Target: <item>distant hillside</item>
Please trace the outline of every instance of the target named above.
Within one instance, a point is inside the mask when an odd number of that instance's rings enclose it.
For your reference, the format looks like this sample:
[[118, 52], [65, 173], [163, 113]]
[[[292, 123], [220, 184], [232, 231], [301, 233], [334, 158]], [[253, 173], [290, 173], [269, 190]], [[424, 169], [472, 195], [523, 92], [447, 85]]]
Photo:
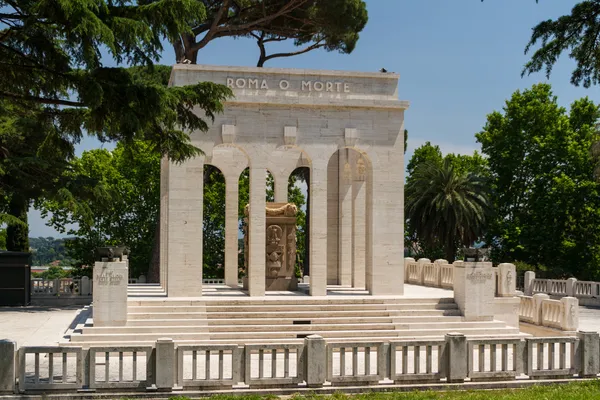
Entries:
[[65, 247], [65, 239], [49, 237], [41, 237], [35, 238], [29, 237], [30, 245], [30, 249], [32, 253], [32, 266], [49, 266], [53, 265], [60, 266], [70, 266], [73, 264], [74, 260], [67, 255], [67, 251]]

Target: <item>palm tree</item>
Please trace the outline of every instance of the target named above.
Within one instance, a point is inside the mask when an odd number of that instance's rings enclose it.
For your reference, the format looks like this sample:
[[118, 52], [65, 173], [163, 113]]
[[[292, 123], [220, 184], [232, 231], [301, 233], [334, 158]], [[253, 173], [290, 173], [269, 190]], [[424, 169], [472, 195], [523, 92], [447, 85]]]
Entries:
[[455, 170], [450, 159], [446, 159], [441, 163], [429, 161], [422, 164], [416, 168], [410, 181], [406, 187], [406, 216], [409, 222], [410, 229], [429, 246], [441, 245], [444, 249], [444, 254], [449, 262], [454, 262], [458, 245], [468, 246], [474, 243], [482, 234], [491, 209], [491, 203], [488, 196], [489, 189], [483, 177], [472, 173], [461, 173]]

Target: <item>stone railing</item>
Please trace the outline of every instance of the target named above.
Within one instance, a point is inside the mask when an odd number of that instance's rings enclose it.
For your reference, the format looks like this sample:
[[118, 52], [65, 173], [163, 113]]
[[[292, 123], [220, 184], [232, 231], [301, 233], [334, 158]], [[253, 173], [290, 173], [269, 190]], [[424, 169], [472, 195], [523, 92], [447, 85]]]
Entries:
[[422, 258], [417, 261], [412, 258], [405, 258], [405, 283], [441, 288], [452, 289], [454, 284], [453, 277], [453, 264], [449, 264], [446, 260], [439, 259], [432, 262], [428, 259]]
[[579, 281], [575, 278], [570, 278], [565, 280], [547, 279], [539, 279], [535, 277], [535, 272], [531, 271], [526, 271], [524, 281], [524, 295], [531, 296], [538, 293], [546, 294], [555, 299], [566, 297], [574, 297], [578, 299], [580, 305], [600, 306], [600, 282], [588, 281]]
[[579, 314], [578, 299], [571, 297], [564, 297], [559, 300], [554, 300], [550, 299], [549, 295], [540, 293], [533, 296], [520, 296], [519, 321], [531, 324], [566, 331], [576, 331], [579, 323]]
[[486, 339], [469, 339], [460, 333], [451, 333], [438, 340], [405, 340], [362, 342], [328, 342], [320, 336], [312, 335], [298, 343], [179, 345], [171, 339], [159, 339], [154, 345], [98, 347], [85, 348], [72, 346], [42, 347], [17, 347], [14, 341], [0, 341], [0, 358], [3, 362], [3, 370], [0, 376], [0, 394], [73, 393], [84, 390], [88, 393], [118, 391], [120, 396], [149, 391], [203, 391], [230, 389], [240, 393], [257, 389], [294, 390], [307, 387], [314, 391], [344, 390], [347, 386], [367, 385], [372, 388], [380, 386], [390, 388], [395, 384], [426, 383], [460, 384], [468, 380], [491, 381], [518, 379], [522, 382], [543, 377], [570, 379], [585, 377], [597, 377], [600, 372], [599, 334], [595, 332], [578, 332], [575, 336]]
[[92, 281], [87, 277], [80, 278], [69, 278], [53, 279], [31, 278], [31, 293], [32, 297], [39, 296], [88, 296], [92, 295]]

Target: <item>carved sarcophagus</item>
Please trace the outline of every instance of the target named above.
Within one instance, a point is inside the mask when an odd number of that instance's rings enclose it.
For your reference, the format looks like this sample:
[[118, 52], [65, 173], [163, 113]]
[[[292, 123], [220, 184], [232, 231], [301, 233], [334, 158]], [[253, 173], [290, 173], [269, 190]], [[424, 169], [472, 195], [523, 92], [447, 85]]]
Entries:
[[[266, 208], [266, 254], [265, 265], [266, 291], [292, 291], [297, 290], [298, 282], [295, 276], [296, 250], [296, 220], [297, 208], [295, 204], [289, 203], [267, 203]], [[247, 271], [248, 269], [248, 244], [249, 234], [247, 217], [244, 226], [244, 237], [245, 265]], [[248, 215], [248, 205], [245, 209], [246, 218]]]

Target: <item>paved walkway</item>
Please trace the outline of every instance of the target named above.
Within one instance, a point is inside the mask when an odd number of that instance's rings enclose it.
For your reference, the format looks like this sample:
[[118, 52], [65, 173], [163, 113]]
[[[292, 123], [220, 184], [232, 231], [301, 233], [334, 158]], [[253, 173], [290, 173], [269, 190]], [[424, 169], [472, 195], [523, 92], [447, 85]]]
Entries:
[[82, 308], [81, 306], [50, 307], [34, 306], [26, 307], [0, 307], [0, 339], [8, 339], [16, 341], [19, 347], [24, 346], [56, 345], [62, 338], [65, 332], [71, 327], [73, 327]]

